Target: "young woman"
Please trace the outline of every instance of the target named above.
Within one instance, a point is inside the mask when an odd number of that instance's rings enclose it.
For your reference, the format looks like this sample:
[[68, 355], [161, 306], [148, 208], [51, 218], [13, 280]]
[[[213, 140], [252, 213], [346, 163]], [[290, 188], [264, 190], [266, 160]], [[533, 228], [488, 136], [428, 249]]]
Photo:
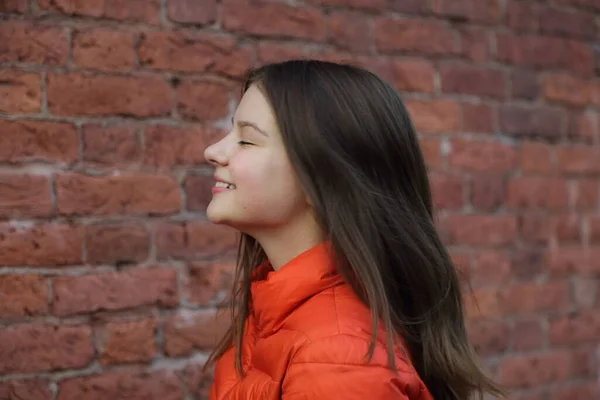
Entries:
[[390, 86], [371, 73], [355, 67], [312, 60], [296, 60], [264, 66], [250, 73], [229, 134], [206, 149], [205, 156], [215, 168], [215, 183], [207, 214], [211, 222], [228, 225], [241, 232], [235, 286], [231, 302], [232, 325], [206, 364], [216, 363], [210, 400], [262, 399], [461, 400], [486, 392], [499, 394], [497, 386], [482, 372], [467, 339], [459, 279], [434, 226], [431, 196], [426, 167], [414, 129], [400, 98]]

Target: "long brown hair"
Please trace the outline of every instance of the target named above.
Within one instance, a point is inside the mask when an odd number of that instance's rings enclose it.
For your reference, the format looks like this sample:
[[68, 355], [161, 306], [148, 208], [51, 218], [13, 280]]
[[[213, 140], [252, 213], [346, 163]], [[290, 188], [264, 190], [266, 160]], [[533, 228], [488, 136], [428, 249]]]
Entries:
[[[463, 400], [482, 393], [501, 394], [500, 388], [481, 370], [474, 350], [468, 342], [460, 283], [456, 270], [436, 230], [430, 188], [426, 166], [412, 123], [401, 99], [392, 87], [372, 73], [353, 66], [310, 60], [294, 60], [264, 66], [250, 72], [243, 88], [243, 93], [254, 83], [265, 93], [274, 111], [287, 153], [305, 191], [311, 200], [318, 220], [333, 248], [339, 272], [371, 311], [373, 334], [367, 357], [372, 357], [376, 341], [377, 326], [382, 323], [386, 329], [389, 366], [394, 369], [394, 344], [400, 336], [406, 344], [415, 368], [435, 399]], [[231, 298], [232, 325], [209, 358], [208, 366], [234, 345], [236, 370], [243, 376], [241, 353], [244, 329], [251, 302], [250, 287], [252, 270], [267, 258], [261, 247], [251, 236], [242, 234], [240, 241], [234, 288]]]

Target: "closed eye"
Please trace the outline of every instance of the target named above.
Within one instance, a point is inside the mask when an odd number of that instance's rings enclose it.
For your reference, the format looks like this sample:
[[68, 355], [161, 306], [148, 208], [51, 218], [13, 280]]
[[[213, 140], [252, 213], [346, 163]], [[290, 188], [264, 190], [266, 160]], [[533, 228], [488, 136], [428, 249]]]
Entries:
[[241, 140], [237, 143], [241, 146], [246, 146], [253, 145], [253, 143]]

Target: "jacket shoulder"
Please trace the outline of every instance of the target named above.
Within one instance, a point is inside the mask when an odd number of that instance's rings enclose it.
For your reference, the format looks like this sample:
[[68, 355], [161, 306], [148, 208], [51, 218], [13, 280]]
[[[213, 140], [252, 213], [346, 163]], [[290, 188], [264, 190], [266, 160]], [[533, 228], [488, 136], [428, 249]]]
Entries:
[[302, 333], [310, 340], [316, 340], [337, 335], [351, 335], [364, 338], [370, 338], [372, 330], [371, 314], [369, 308], [359, 300], [348, 285], [344, 284], [326, 290], [314, 296], [298, 307], [288, 316], [284, 325], [286, 329], [294, 330]]
[[407, 359], [396, 354], [395, 359], [395, 371], [389, 367], [386, 348], [380, 344], [376, 346], [372, 359], [367, 359], [369, 343], [365, 338], [342, 333], [330, 336], [322, 337], [316, 340], [308, 341], [297, 348], [290, 361], [287, 374], [288, 378], [284, 384], [284, 388], [289, 392], [298, 391], [297, 386], [302, 382], [311, 381], [313, 386], [309, 389], [302, 389], [303, 392], [310, 391], [316, 395], [301, 398], [338, 398], [331, 393], [338, 393], [339, 388], [345, 388], [342, 392], [351, 392], [358, 397], [343, 397], [349, 399], [367, 398], [380, 399], [396, 398], [410, 400], [414, 399], [425, 400], [429, 399], [425, 386], [417, 373]]

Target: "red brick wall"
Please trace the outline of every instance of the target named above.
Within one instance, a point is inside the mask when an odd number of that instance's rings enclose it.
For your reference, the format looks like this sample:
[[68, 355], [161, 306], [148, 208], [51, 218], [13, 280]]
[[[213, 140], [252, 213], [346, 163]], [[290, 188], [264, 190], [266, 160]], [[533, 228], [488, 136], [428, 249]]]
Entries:
[[239, 77], [251, 65], [284, 57], [303, 56], [350, 60], [380, 73], [402, 91], [422, 138], [440, 214], [440, 228], [458, 264], [469, 272], [480, 309], [469, 303], [471, 334], [491, 371], [514, 392], [511, 399], [596, 399], [600, 357], [600, 160], [598, 122], [600, 99], [600, 3], [596, 0], [325, 0], [321, 1], [189, 0], [2, 0], [0, 27], [0, 367], [0, 399], [115, 399], [203, 399], [209, 381], [198, 370], [219, 326], [211, 319], [228, 281], [234, 234], [206, 223], [203, 212], [209, 198], [210, 172], [203, 160], [203, 149], [230, 117], [238, 94]]

